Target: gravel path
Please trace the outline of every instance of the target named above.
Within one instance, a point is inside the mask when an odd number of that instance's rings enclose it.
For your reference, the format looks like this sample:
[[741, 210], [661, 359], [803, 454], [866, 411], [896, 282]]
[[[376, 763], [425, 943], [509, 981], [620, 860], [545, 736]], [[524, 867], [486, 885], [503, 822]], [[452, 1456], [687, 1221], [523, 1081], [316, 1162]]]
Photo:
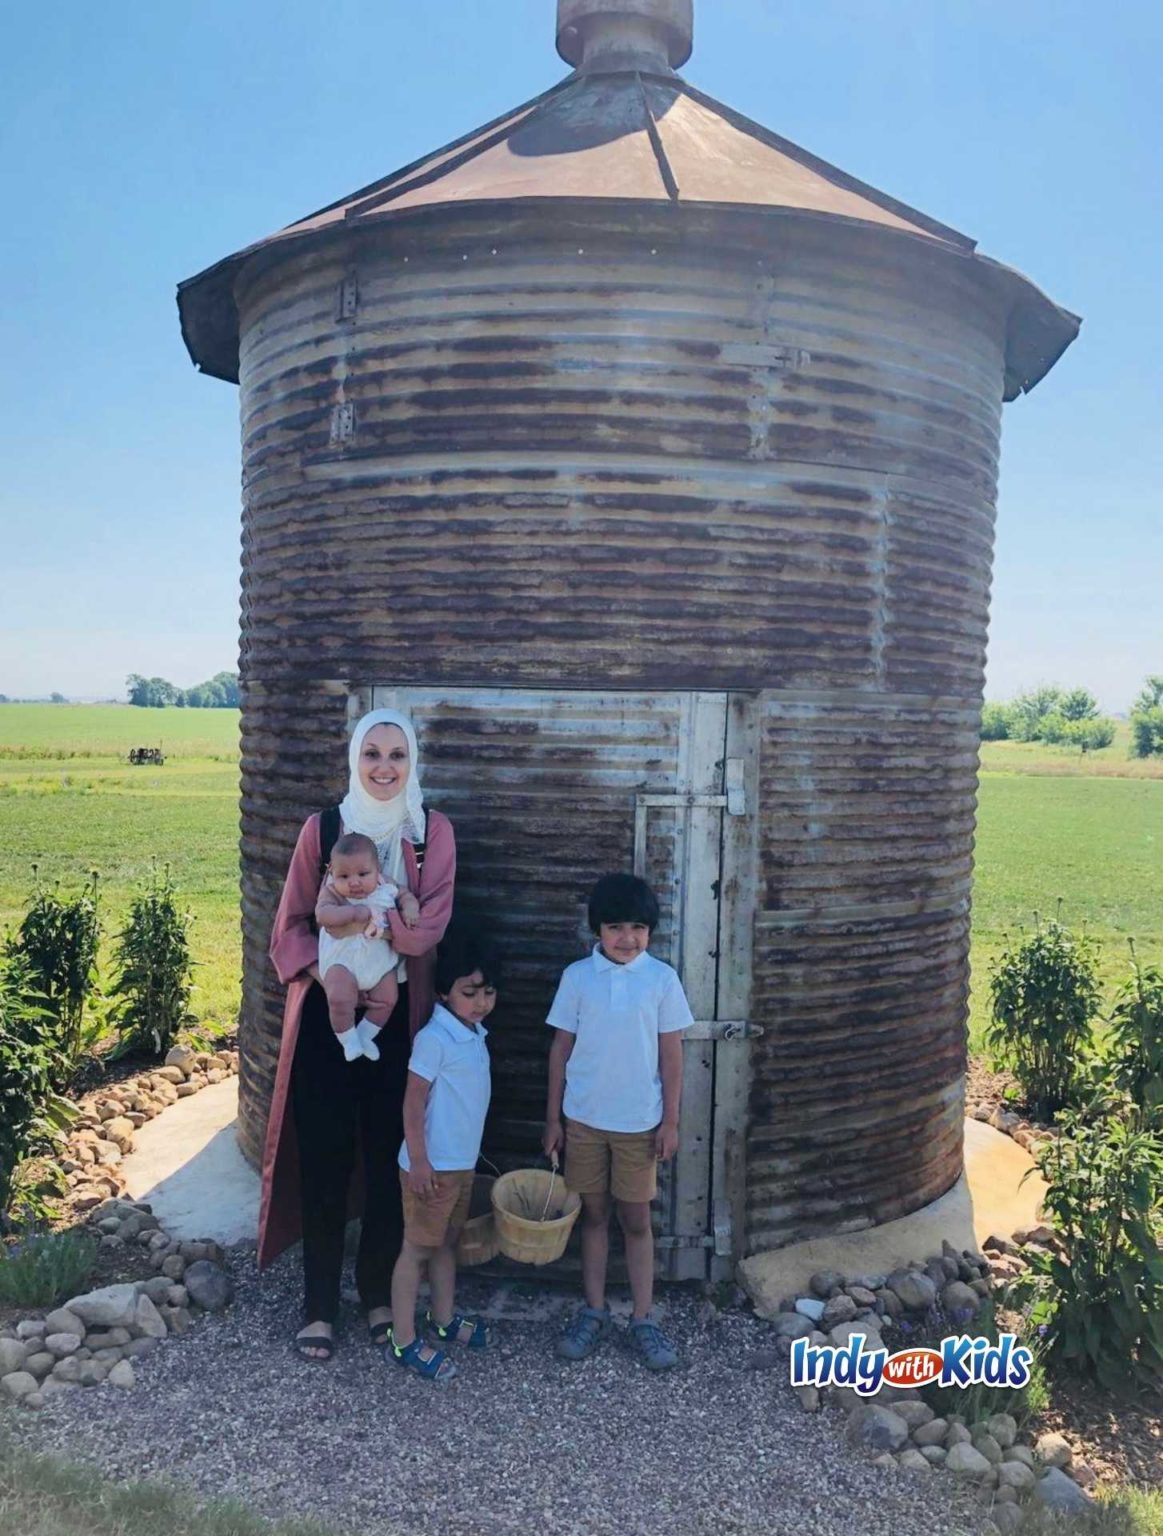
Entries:
[[540, 1287], [466, 1281], [459, 1300], [496, 1316], [497, 1347], [482, 1356], [458, 1355], [462, 1375], [441, 1390], [390, 1367], [365, 1343], [362, 1321], [348, 1308], [339, 1351], [329, 1367], [301, 1364], [286, 1346], [298, 1318], [299, 1271], [290, 1255], [259, 1281], [250, 1256], [236, 1250], [230, 1259], [239, 1289], [234, 1306], [137, 1363], [138, 1385], [131, 1393], [104, 1386], [57, 1397], [38, 1414], [12, 1414], [9, 1419], [23, 1443], [90, 1463], [116, 1478], [156, 1477], [186, 1484], [208, 1496], [233, 1495], [267, 1516], [315, 1517], [356, 1536], [655, 1536], [670, 1530], [697, 1536], [974, 1536], [984, 1518], [945, 1477], [885, 1473], [854, 1458], [841, 1444], [839, 1415], [804, 1415], [787, 1385], [768, 1325], [743, 1312], [719, 1312], [686, 1292], [666, 1292], [667, 1326], [683, 1350], [681, 1367], [657, 1378], [644, 1371], [616, 1339], [579, 1367], [557, 1362], [550, 1347], [568, 1298]]

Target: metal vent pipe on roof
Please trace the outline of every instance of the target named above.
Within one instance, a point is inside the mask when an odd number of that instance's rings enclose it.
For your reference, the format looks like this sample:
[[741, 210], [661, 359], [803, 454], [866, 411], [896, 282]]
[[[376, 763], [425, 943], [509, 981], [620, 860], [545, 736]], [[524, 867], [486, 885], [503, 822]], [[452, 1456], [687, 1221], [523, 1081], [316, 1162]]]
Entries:
[[691, 56], [693, 39], [693, 0], [558, 0], [557, 48], [561, 57], [581, 71], [608, 72], [631, 69], [667, 74], [683, 65]]

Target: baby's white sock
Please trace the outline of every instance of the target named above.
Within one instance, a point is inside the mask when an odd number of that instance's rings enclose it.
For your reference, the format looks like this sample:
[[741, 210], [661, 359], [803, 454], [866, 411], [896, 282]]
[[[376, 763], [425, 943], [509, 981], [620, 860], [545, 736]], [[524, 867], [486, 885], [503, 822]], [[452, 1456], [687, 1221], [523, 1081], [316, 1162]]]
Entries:
[[379, 1059], [380, 1055], [378, 1048], [374, 1042], [380, 1031], [381, 1026], [372, 1023], [365, 1017], [356, 1027], [356, 1032], [359, 1036], [362, 1054], [370, 1060], [375, 1061]]
[[337, 1036], [342, 1048], [346, 1061], [351, 1062], [362, 1057], [365, 1053], [364, 1043], [361, 1037], [359, 1027], [355, 1026]]

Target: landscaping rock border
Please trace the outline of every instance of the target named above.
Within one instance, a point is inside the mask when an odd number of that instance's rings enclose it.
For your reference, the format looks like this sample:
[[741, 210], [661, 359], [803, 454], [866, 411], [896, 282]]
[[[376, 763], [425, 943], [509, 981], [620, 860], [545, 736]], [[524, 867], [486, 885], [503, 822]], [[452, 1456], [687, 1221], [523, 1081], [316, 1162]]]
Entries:
[[[1010, 1536], [1022, 1526], [1027, 1500], [1064, 1513], [1086, 1509], [1093, 1503], [1086, 1491], [1097, 1477], [1061, 1434], [1043, 1434], [1032, 1444], [1021, 1444], [1016, 1420], [1004, 1412], [970, 1424], [958, 1412], [940, 1419], [917, 1389], [885, 1387], [872, 1399], [861, 1397], [850, 1387], [796, 1389], [804, 1412], [814, 1412], [829, 1402], [846, 1410], [845, 1440], [854, 1450], [871, 1456], [874, 1465], [923, 1476], [941, 1470], [974, 1484], [990, 1515], [989, 1536]], [[832, 1270], [814, 1273], [801, 1294], [783, 1299], [774, 1325], [779, 1353], [789, 1356], [793, 1340], [803, 1337], [815, 1344], [845, 1345], [853, 1332], [864, 1332], [873, 1346], [906, 1347], [909, 1329], [938, 1302], [950, 1318], [964, 1318], [963, 1331], [972, 1332], [972, 1318], [999, 1282], [1003, 1287], [1023, 1273], [1034, 1250], [1055, 1251], [1054, 1229], [1043, 1225], [1016, 1231], [1007, 1239], [991, 1234], [980, 1253], [943, 1242], [941, 1253], [907, 1263], [887, 1274], [848, 1276]]]
[[86, 1095], [79, 1101], [79, 1114], [66, 1140], [61, 1165], [69, 1186], [70, 1211], [84, 1218], [104, 1251], [143, 1250], [156, 1274], [149, 1280], [110, 1285], [76, 1297], [53, 1310], [34, 1312], [0, 1329], [0, 1397], [36, 1409], [59, 1393], [106, 1382], [127, 1390], [135, 1385], [133, 1362], [171, 1334], [184, 1334], [201, 1311], [222, 1311], [233, 1299], [233, 1283], [222, 1265], [224, 1252], [215, 1240], [180, 1241], [163, 1230], [149, 1203], [126, 1198], [121, 1161], [132, 1150], [136, 1131], [170, 1105], [238, 1073], [238, 1052], [225, 1048], [209, 1053], [181, 1043], [169, 1051], [162, 1065]]
[[94, 1208], [89, 1221], [102, 1237], [115, 1236], [123, 1247], [133, 1243], [147, 1250], [157, 1275], [149, 1280], [110, 1285], [78, 1296], [51, 1310], [33, 1312], [0, 1330], [0, 1396], [34, 1410], [59, 1393], [108, 1382], [125, 1390], [135, 1386], [133, 1362], [172, 1334], [184, 1334], [201, 1311], [221, 1311], [233, 1298], [233, 1283], [222, 1265], [223, 1251], [215, 1241], [180, 1242], [163, 1231], [147, 1203], [115, 1197]]
[[[127, 1079], [84, 1095], [78, 1102], [79, 1114], [68, 1135], [59, 1161], [69, 1187], [68, 1204], [72, 1211], [82, 1215], [125, 1192], [121, 1161], [133, 1148], [135, 1131], [175, 1102], [238, 1073], [238, 1051], [224, 1048], [208, 1053], [180, 1043], [169, 1051], [162, 1066], [149, 1068]], [[124, 1238], [110, 1229], [101, 1234], [102, 1246], [114, 1249], [124, 1245]]]
[[967, 1078], [966, 1117], [988, 1125], [1011, 1138], [1036, 1158], [1045, 1142], [1054, 1138], [1056, 1130], [1039, 1122], [1033, 1121], [1007, 1106], [1003, 1096], [1010, 1079], [1004, 1075], [1000, 1076], [983, 1067], [975, 1073], [972, 1066]]

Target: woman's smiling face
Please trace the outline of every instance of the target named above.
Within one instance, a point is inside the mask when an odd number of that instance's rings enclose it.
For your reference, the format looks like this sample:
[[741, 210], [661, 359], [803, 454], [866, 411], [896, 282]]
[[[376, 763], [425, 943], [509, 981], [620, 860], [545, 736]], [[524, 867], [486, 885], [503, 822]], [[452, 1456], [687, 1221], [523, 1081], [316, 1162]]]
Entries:
[[363, 739], [359, 760], [359, 776], [362, 785], [373, 798], [383, 801], [395, 799], [405, 788], [410, 770], [408, 746], [403, 731], [396, 725], [380, 724], [369, 730]]

